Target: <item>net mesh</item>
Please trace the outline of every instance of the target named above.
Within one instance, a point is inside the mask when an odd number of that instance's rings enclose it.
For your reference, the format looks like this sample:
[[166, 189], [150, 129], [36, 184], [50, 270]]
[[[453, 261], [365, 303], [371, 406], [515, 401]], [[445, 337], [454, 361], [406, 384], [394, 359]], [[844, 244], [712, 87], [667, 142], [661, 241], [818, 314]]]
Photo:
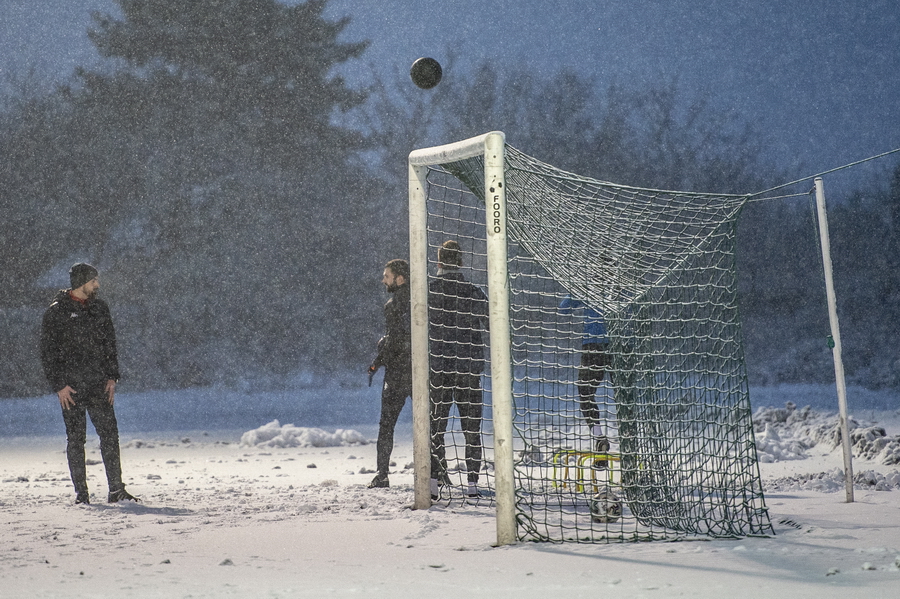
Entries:
[[[515, 469], [518, 534], [522, 540], [604, 542], [702, 537], [729, 537], [772, 534], [758, 469], [736, 297], [735, 228], [745, 197], [648, 190], [621, 186], [577, 176], [540, 162], [507, 145], [506, 176], [509, 281], [516, 458]], [[449, 238], [459, 242], [465, 259], [464, 276], [481, 287], [487, 286], [483, 158], [429, 166], [427, 198], [430, 273], [436, 273], [438, 247]], [[467, 445], [458, 416], [450, 416], [446, 444], [449, 471], [461, 473], [442, 490], [441, 498], [468, 497], [465, 477]], [[491, 497], [490, 378], [485, 376], [481, 475], [476, 501]]]

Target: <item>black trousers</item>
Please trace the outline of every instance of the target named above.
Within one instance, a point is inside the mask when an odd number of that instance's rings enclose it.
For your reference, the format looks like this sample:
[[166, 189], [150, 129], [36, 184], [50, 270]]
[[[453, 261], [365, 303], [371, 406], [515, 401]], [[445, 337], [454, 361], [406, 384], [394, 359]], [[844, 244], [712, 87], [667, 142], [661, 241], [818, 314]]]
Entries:
[[86, 427], [87, 415], [91, 421], [100, 439], [101, 456], [105, 467], [109, 491], [115, 491], [123, 488], [121, 468], [118, 426], [113, 406], [109, 404], [104, 382], [101, 387], [93, 386], [77, 389], [74, 407], [62, 410], [67, 436], [67, 457], [71, 477], [76, 493], [88, 492], [85, 459]]
[[431, 462], [432, 478], [446, 478], [447, 466], [446, 460], [445, 437], [452, 405], [456, 405], [459, 414], [461, 427], [465, 438], [465, 457], [468, 481], [475, 484], [478, 480], [482, 456], [481, 425], [483, 410], [483, 396], [479, 374], [441, 371], [432, 371], [431, 376]]
[[412, 395], [412, 384], [409, 376], [398, 376], [386, 369], [382, 391], [381, 402], [381, 411], [378, 436], [376, 444], [376, 461], [378, 474], [388, 476], [390, 464], [390, 458], [394, 444], [394, 434], [396, 423], [408, 397]]
[[578, 377], [576, 385], [578, 389], [580, 401], [580, 409], [587, 423], [592, 426], [600, 423], [600, 414], [595, 399], [595, 393], [604, 378], [606, 369], [611, 365], [612, 360], [607, 352], [608, 344], [596, 344], [590, 343], [582, 345], [581, 364], [578, 371]]

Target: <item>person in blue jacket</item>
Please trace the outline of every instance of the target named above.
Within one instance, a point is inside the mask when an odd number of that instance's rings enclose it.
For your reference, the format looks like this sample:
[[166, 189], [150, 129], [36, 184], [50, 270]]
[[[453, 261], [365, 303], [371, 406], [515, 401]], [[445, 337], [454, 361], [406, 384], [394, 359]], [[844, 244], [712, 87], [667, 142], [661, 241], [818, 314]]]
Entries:
[[[607, 326], [602, 313], [567, 294], [559, 305], [560, 311], [564, 314], [571, 314], [575, 309], [582, 308], [584, 319], [581, 360], [576, 385], [578, 389], [580, 411], [590, 427], [594, 444], [593, 449], [598, 453], [604, 453], [610, 450], [610, 442], [603, 432], [600, 420], [600, 414], [595, 397], [596, 392], [604, 378], [606, 371], [613, 362], [608, 352], [609, 342]], [[605, 460], [598, 460], [597, 467], [606, 466]]]

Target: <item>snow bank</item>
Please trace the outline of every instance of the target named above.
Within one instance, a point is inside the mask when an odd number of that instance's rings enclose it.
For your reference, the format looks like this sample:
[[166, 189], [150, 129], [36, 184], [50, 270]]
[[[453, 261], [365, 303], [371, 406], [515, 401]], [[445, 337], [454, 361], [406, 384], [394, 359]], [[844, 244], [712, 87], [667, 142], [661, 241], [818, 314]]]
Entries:
[[[799, 409], [791, 402], [787, 402], [784, 408], [761, 408], [753, 415], [753, 425], [756, 433], [757, 449], [760, 462], [767, 463], [779, 461], [805, 459], [808, 450], [820, 444], [834, 450], [841, 444], [839, 417], [835, 414], [821, 414], [813, 410], [809, 406]], [[884, 428], [877, 426], [863, 426], [851, 417], [848, 421], [853, 456], [869, 460], [876, 460], [885, 465], [900, 464], [900, 436], [888, 436]]]
[[759, 462], [770, 463], [780, 461], [805, 459], [807, 457], [806, 450], [811, 447], [806, 440], [783, 439], [774, 426], [767, 423], [762, 435], [757, 435], [756, 440]]
[[[843, 470], [836, 468], [825, 472], [778, 478], [767, 482], [765, 486], [767, 492], [776, 491], [804, 491], [837, 492], [845, 489], [845, 484]], [[854, 473], [854, 489], [861, 490], [889, 491], [900, 488], [900, 471], [895, 470], [886, 474], [882, 474], [871, 470]]]
[[241, 436], [240, 445], [250, 447], [326, 447], [367, 444], [367, 440], [360, 432], [350, 429], [337, 429], [333, 434], [318, 428], [298, 427], [291, 424], [281, 425], [277, 419], [261, 427], [246, 432]]

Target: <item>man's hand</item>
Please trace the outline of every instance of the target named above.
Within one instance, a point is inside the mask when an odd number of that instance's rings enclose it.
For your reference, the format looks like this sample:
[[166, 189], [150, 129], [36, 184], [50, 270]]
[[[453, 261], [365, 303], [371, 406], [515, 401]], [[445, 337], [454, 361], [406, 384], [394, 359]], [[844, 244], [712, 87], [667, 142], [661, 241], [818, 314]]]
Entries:
[[106, 384], [106, 388], [105, 388], [108, 399], [108, 401], [111, 406], [114, 405], [116, 384], [115, 380], [108, 380]]
[[63, 409], [67, 410], [75, 406], [75, 401], [73, 396], [78, 393], [70, 386], [68, 385], [57, 392], [60, 404]]

